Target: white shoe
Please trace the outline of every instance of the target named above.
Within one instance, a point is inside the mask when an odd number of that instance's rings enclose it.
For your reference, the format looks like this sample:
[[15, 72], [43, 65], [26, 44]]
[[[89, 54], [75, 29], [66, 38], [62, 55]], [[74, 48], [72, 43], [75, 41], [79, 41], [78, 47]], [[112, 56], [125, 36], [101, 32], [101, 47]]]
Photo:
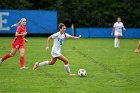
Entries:
[[33, 70], [37, 69], [39, 66], [38, 67], [39, 63], [37, 62], [36, 62], [33, 67]]
[[69, 73], [68, 76], [75, 76], [75, 74]]
[[19, 69], [27, 69], [29, 68], [24, 66]]
[[0, 60], [0, 65], [2, 62], [2, 57]]
[[137, 55], [140, 51], [139, 49], [135, 49], [135, 51], [134, 51]]
[[114, 48], [120, 48], [120, 46], [114, 46]]

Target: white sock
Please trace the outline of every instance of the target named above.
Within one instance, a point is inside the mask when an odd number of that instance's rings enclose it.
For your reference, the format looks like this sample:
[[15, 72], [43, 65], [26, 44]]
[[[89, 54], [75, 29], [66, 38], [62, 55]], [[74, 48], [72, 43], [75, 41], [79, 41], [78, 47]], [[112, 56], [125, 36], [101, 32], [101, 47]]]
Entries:
[[0, 58], [0, 63], [1, 65], [2, 61]]
[[0, 65], [2, 62], [2, 58], [0, 58]]
[[121, 46], [120, 45], [120, 39], [118, 39], [117, 47]]
[[65, 70], [66, 68], [67, 73], [71, 73], [70, 72], [69, 64], [65, 65], [64, 64]]
[[115, 38], [114, 43], [114, 47], [117, 47], [118, 42], [118, 38]]
[[39, 68], [41, 66], [45, 66], [49, 64], [49, 61], [44, 61], [38, 64]]

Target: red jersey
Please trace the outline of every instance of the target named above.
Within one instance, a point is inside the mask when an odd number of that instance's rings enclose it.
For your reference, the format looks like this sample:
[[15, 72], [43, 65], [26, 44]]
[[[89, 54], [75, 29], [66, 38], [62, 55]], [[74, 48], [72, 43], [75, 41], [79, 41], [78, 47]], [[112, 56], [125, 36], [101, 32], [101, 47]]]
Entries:
[[[20, 26], [18, 26], [16, 32], [18, 32], [20, 34], [26, 32], [26, 27]], [[24, 36], [16, 36], [15, 38], [19, 40], [24, 40]]]
[[[12, 47], [15, 48], [24, 48], [24, 36], [15, 36], [15, 37], [12, 43]], [[26, 27], [20, 26], [18, 26], [16, 32], [20, 33], [19, 34], [27, 32], [26, 31]]]

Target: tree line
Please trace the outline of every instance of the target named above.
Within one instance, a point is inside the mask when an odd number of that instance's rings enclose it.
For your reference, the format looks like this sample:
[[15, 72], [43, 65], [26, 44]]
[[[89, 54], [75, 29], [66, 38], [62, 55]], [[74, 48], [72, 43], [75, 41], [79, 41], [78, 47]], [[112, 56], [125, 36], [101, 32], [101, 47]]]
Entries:
[[140, 0], [0, 0], [0, 9], [18, 9], [37, 10], [56, 10], [58, 13], [58, 22], [62, 22], [66, 24], [66, 25], [70, 27], [72, 23], [77, 27], [112, 27], [117, 17], [121, 17], [122, 19], [122, 21], [126, 27], [134, 27], [139, 28], [140, 26]]

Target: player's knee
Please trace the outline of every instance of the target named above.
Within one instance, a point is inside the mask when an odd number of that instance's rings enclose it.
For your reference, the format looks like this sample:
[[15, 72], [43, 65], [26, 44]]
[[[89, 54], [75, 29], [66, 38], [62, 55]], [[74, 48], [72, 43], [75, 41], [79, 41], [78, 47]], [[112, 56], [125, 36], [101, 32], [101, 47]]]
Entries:
[[64, 61], [64, 64], [67, 65], [68, 64], [68, 60]]
[[10, 52], [10, 57], [12, 57], [16, 54], [11, 54]]
[[54, 63], [49, 63], [49, 65], [54, 65]]
[[49, 65], [54, 65], [55, 62], [49, 62]]
[[24, 56], [24, 53], [21, 53], [20, 56]]

